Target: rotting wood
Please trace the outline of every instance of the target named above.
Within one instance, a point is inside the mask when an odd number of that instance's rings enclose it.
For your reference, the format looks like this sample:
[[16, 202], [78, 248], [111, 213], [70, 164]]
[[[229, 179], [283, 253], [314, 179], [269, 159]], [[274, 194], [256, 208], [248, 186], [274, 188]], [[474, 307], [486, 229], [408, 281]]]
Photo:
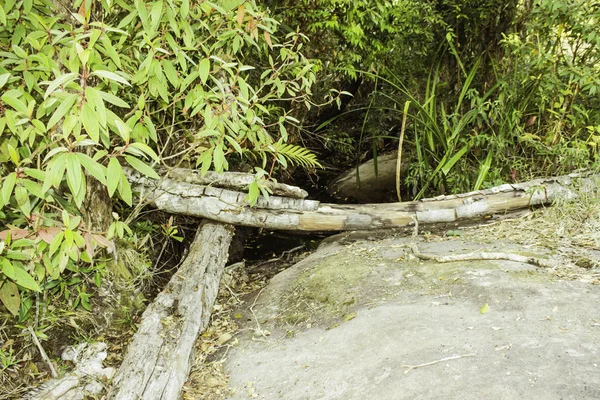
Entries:
[[233, 234], [233, 227], [213, 222], [205, 222], [199, 228], [188, 255], [179, 269], [165, 288], [143, 314], [140, 327], [128, 349], [123, 362], [113, 382], [109, 395], [109, 399], [122, 400], [171, 400], [179, 398], [190, 369], [190, 359], [197, 336], [207, 326], [218, 291], [220, 279], [227, 259], [228, 250]]
[[[507, 184], [492, 188], [457, 195], [443, 196], [417, 201], [396, 203], [351, 205], [319, 204], [317, 210], [305, 211], [289, 209], [266, 209], [270, 206], [268, 202], [253, 208], [215, 196], [200, 195], [200, 189], [197, 197], [193, 184], [170, 181], [161, 184], [159, 191], [152, 195], [152, 201], [157, 208], [167, 212], [202, 217], [230, 224], [278, 230], [323, 231], [367, 230], [405, 227], [414, 224], [413, 218], [424, 224], [466, 221], [534, 206], [549, 204], [560, 198], [568, 200], [578, 197], [574, 183], [589, 187], [598, 188], [600, 180], [599, 174], [574, 173], [569, 175], [547, 179], [540, 179], [518, 184]], [[137, 189], [154, 190], [155, 183], [144, 178], [140, 178], [135, 181]]]

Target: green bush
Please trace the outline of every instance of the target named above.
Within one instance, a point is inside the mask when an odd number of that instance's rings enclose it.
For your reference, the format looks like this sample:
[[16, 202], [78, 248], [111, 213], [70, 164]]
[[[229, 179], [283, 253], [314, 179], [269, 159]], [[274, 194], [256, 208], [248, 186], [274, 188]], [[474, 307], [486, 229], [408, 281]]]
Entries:
[[0, 244], [0, 301], [15, 315], [24, 303], [20, 296], [53, 288], [67, 271], [78, 272], [86, 262], [91, 268], [98, 247], [114, 248], [113, 236], [124, 236], [129, 228], [118, 216], [111, 222], [111, 199], [117, 196], [130, 207], [135, 199], [123, 169], [125, 164], [152, 178], [159, 178], [154, 169], [159, 163], [168, 166], [183, 163], [203, 169], [227, 170], [231, 161], [248, 156], [255, 162], [257, 180], [251, 192], [251, 202], [257, 199], [261, 180], [270, 175], [263, 170], [291, 162], [309, 166], [318, 165], [314, 155], [288, 142], [286, 125], [296, 121], [290, 113], [292, 103], [306, 104], [315, 76], [315, 66], [301, 55], [304, 38], [296, 32], [281, 35], [278, 23], [253, 1], [232, 0], [216, 3], [188, 0], [127, 1], [123, 0], [76, 0], [71, 6], [44, 0], [4, 0], [0, 5], [0, 211], [4, 226]]

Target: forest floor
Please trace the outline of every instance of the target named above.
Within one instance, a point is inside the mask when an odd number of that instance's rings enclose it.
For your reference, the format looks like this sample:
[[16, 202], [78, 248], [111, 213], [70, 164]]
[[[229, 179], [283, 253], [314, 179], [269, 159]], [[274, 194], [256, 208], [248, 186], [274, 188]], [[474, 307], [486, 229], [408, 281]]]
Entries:
[[[228, 333], [221, 349], [208, 358], [212, 367], [218, 366], [218, 375], [205, 375], [206, 391], [200, 398], [213, 399], [412, 399], [416, 398], [507, 399], [525, 398], [564, 399], [600, 398], [600, 278], [597, 222], [592, 214], [579, 221], [557, 219], [555, 213], [564, 211], [554, 209], [480, 227], [449, 231], [437, 235], [423, 232], [416, 237], [392, 232], [343, 234], [325, 240], [317, 251], [274, 277], [267, 286], [243, 298], [230, 313], [234, 317], [237, 334]], [[535, 260], [549, 260], [554, 266], [543, 268], [529, 263], [501, 260], [473, 260], [443, 263], [418, 257], [424, 254], [444, 256], [469, 253], [475, 258], [489, 252], [524, 255]]]

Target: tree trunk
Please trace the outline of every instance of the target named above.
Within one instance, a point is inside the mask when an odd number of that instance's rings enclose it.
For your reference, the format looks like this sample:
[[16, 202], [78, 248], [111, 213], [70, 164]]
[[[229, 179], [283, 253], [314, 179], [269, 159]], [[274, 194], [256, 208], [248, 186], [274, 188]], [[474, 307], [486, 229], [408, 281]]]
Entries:
[[207, 326], [218, 291], [221, 275], [227, 260], [228, 250], [233, 234], [233, 227], [213, 222], [206, 222], [199, 228], [188, 255], [182, 265], [165, 288], [143, 314], [140, 327], [129, 347], [109, 393], [109, 398], [117, 400], [173, 400], [179, 398], [190, 369], [190, 359], [197, 336]]
[[106, 187], [93, 177], [86, 172], [86, 196], [83, 202], [81, 209], [83, 217], [83, 221], [87, 228], [95, 232], [106, 232], [113, 220], [112, 213], [112, 200], [109, 195]]

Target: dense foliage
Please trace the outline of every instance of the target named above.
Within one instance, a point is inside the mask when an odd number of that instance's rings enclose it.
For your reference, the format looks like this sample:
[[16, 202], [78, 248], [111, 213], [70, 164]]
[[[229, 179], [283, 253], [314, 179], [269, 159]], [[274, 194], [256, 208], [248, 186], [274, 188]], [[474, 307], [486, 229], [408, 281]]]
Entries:
[[[268, 193], [261, 183], [289, 165], [319, 166], [316, 156], [298, 143], [318, 149], [328, 164], [341, 169], [383, 150], [397, 149], [400, 132], [404, 132], [403, 157], [409, 168], [403, 179], [404, 198], [470, 190], [535, 174], [553, 174], [596, 165], [600, 140], [599, 88], [600, 8], [596, 0], [479, 1], [451, 0], [268, 0], [263, 2], [238, 0], [216, 2], [188, 0], [76, 0], [72, 5], [46, 0], [5, 0], [0, 6], [0, 216], [3, 221], [0, 246], [0, 300], [10, 312], [26, 320], [37, 295], [71, 297], [71, 305], [89, 308], [89, 281], [100, 285], [106, 267], [97, 259], [98, 247], [115, 252], [114, 239], [131, 236], [131, 224], [141, 207], [126, 177], [126, 167], [158, 179], [157, 167], [185, 166], [207, 170], [247, 169], [256, 174], [256, 182], [249, 187], [249, 201]], [[310, 108], [324, 99], [343, 109]]]
[[304, 38], [295, 32], [280, 35], [277, 22], [254, 1], [232, 0], [216, 3], [185, 0], [144, 1], [76, 0], [72, 6], [43, 0], [10, 0], [0, 3], [0, 169], [1, 181], [0, 212], [4, 227], [0, 249], [0, 300], [10, 312], [25, 318], [33, 302], [31, 293], [42, 291], [69, 296], [65, 278], [76, 285], [79, 296], [73, 303], [89, 308], [84, 276], [92, 276], [99, 286], [103, 269], [93, 262], [98, 245], [114, 252], [113, 239], [132, 232], [121, 215], [112, 213], [111, 198], [117, 197], [131, 207], [135, 198], [124, 171], [124, 165], [157, 179], [156, 166], [190, 165], [204, 170], [226, 171], [231, 163], [246, 158], [255, 169], [257, 180], [250, 188], [250, 201], [254, 201], [263, 189], [261, 181], [268, 178], [276, 165], [287, 166], [290, 161], [305, 166], [317, 166], [316, 157], [301, 147], [287, 143], [286, 124], [294, 120], [289, 103], [309, 104], [306, 97], [315, 78], [314, 66], [301, 55]]
[[[312, 39], [308, 52], [327, 64], [319, 76], [320, 88], [334, 87], [351, 92], [356, 96], [345, 113], [325, 113], [310, 130], [320, 131], [318, 139], [340, 162], [351, 159], [356, 163], [386, 150], [396, 151], [404, 113], [407, 117], [403, 159], [408, 165], [408, 173], [403, 176], [404, 197], [408, 199], [443, 193], [464, 191], [541, 174], [556, 174], [594, 165], [597, 160], [598, 125], [597, 98], [598, 71], [599, 3], [591, 0], [484, 1], [444, 0], [353, 1], [334, 0], [330, 1], [303, 1], [295, 8], [291, 2], [273, 1], [275, 9], [288, 26], [301, 26]], [[359, 88], [353, 87], [349, 76], [362, 82]]]

